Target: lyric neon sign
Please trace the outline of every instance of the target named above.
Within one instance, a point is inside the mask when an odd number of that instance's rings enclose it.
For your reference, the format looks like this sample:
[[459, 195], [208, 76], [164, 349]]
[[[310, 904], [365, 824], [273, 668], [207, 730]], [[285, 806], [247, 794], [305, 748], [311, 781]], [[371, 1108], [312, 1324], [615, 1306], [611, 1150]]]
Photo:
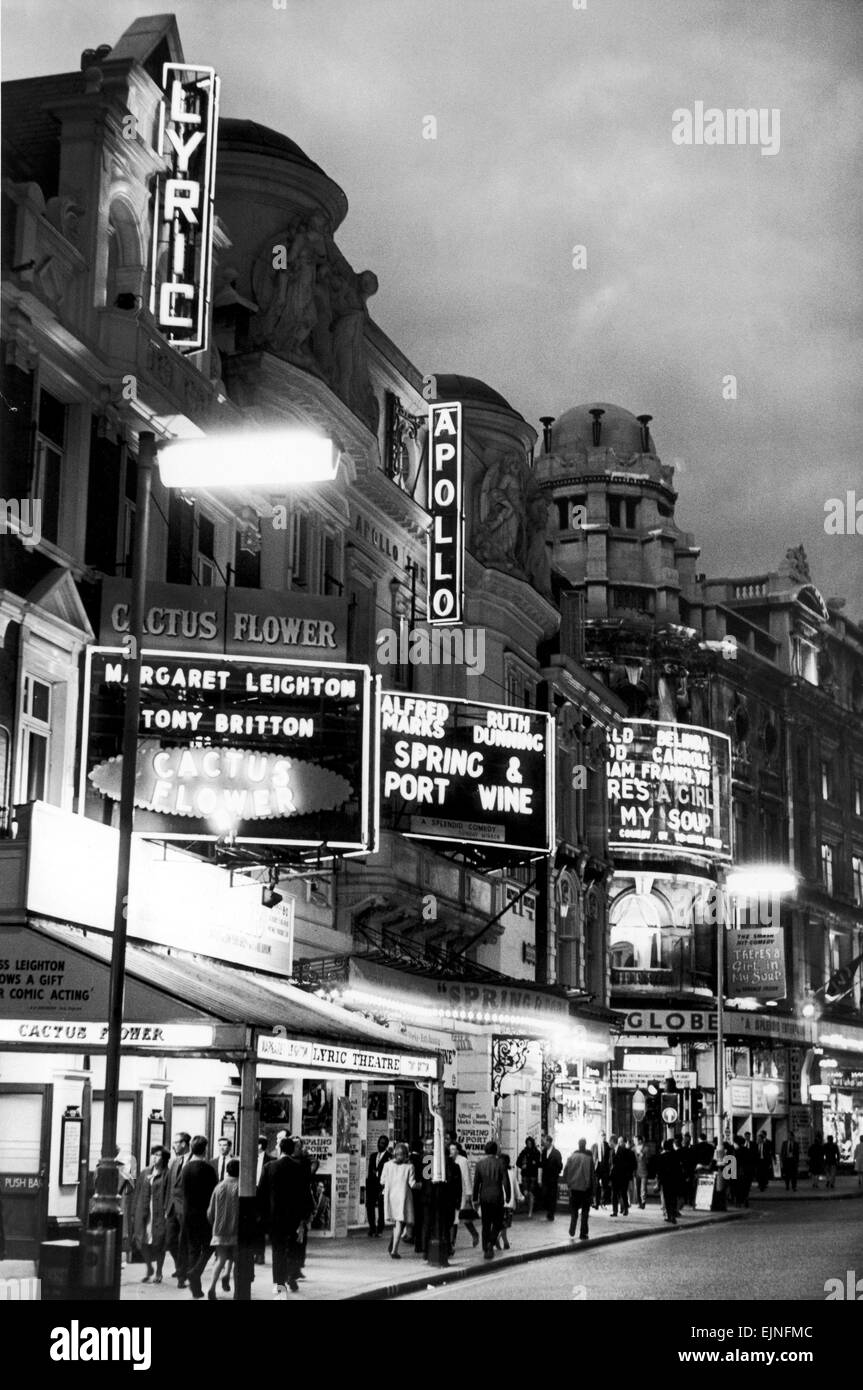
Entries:
[[463, 588], [464, 544], [462, 434], [461, 405], [457, 403], [433, 403], [429, 408], [429, 509], [433, 518], [429, 537], [428, 590], [428, 620], [432, 625], [455, 624], [463, 622]]
[[212, 68], [168, 62], [163, 67], [163, 88], [167, 97], [162, 106], [157, 150], [169, 160], [169, 173], [157, 184], [154, 207], [151, 294], [150, 308], [169, 343], [186, 352], [200, 351], [207, 347], [212, 266], [213, 204], [219, 81]]

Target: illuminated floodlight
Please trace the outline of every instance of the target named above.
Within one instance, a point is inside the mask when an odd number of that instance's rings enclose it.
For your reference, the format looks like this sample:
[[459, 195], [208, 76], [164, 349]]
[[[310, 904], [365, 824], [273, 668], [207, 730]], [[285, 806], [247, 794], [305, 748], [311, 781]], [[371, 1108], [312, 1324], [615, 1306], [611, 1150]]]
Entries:
[[334, 481], [340, 456], [331, 439], [313, 431], [298, 429], [227, 431], [190, 440], [176, 440], [161, 446], [157, 452], [162, 485], [172, 488], [215, 488], [262, 487], [282, 491], [298, 485]]
[[725, 886], [730, 895], [737, 897], [752, 897], [795, 892], [799, 879], [794, 871], [783, 865], [774, 865], [765, 863], [737, 867], [726, 875]]

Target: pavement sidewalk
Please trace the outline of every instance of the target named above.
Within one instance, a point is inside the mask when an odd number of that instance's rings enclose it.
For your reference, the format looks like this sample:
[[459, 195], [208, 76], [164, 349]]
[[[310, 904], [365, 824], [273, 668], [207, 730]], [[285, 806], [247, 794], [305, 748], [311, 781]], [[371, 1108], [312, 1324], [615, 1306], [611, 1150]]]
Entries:
[[[744, 1218], [747, 1212], [712, 1213], [685, 1209], [676, 1228], [670, 1228], [663, 1220], [658, 1201], [654, 1198], [644, 1211], [632, 1207], [628, 1216], [613, 1217], [608, 1210], [590, 1211], [590, 1241], [571, 1243], [568, 1237], [569, 1214], [562, 1206], [554, 1223], [539, 1212], [532, 1220], [517, 1216], [508, 1234], [512, 1250], [498, 1253], [487, 1262], [464, 1228], [460, 1228], [456, 1252], [447, 1268], [428, 1265], [413, 1249], [412, 1244], [402, 1243], [400, 1261], [391, 1260], [387, 1252], [388, 1236], [371, 1239], [364, 1233], [337, 1240], [310, 1238], [305, 1275], [297, 1294], [288, 1295], [289, 1302], [363, 1300], [381, 1300], [469, 1277], [479, 1276], [493, 1270], [565, 1253], [577, 1260], [582, 1252], [601, 1245]], [[169, 1256], [162, 1285], [143, 1284], [144, 1264], [124, 1266], [120, 1299], [138, 1302], [192, 1302], [188, 1289], [180, 1290], [167, 1270], [173, 1267]], [[274, 1301], [268, 1251], [266, 1266], [257, 1266], [252, 1301]], [[0, 1266], [0, 1278], [23, 1277], [35, 1274], [34, 1263], [5, 1261]], [[232, 1296], [218, 1289], [219, 1301], [232, 1301]], [[204, 1289], [209, 1288], [209, 1268], [204, 1274]]]
[[836, 1180], [835, 1188], [829, 1189], [825, 1188], [823, 1177], [819, 1187], [813, 1187], [811, 1177], [799, 1178], [796, 1192], [786, 1191], [783, 1179], [773, 1178], [762, 1193], [754, 1183], [750, 1193], [750, 1202], [775, 1201], [780, 1200], [784, 1201], [835, 1200], [845, 1198], [863, 1198], [863, 1188], [854, 1174], [838, 1174]]

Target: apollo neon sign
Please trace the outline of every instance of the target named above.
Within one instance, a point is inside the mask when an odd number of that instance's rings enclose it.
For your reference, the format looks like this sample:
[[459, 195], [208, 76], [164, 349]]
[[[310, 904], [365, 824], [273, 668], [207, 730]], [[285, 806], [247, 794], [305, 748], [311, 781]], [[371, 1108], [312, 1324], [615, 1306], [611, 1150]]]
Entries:
[[428, 622], [433, 625], [456, 624], [463, 621], [463, 589], [464, 543], [462, 437], [461, 407], [459, 403], [434, 403], [429, 406], [429, 506], [433, 523], [429, 534], [428, 591]]
[[169, 343], [185, 352], [201, 351], [207, 346], [212, 266], [213, 204], [219, 81], [212, 68], [168, 62], [162, 67], [164, 92], [157, 149], [169, 162], [169, 172], [157, 183], [154, 207], [150, 310]]

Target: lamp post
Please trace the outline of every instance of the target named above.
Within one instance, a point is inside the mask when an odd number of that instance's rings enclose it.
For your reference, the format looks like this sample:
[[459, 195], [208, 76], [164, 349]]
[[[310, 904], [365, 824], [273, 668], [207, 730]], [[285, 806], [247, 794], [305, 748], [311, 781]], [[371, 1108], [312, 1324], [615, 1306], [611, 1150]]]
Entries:
[[[118, 1301], [120, 1295], [122, 1214], [117, 1153], [117, 1129], [126, 962], [127, 913], [135, 798], [152, 472], [156, 457], [156, 438], [151, 431], [140, 432], [139, 445], [129, 633], [118, 824], [118, 858], [109, 986], [102, 1142], [83, 1253], [81, 1291], [90, 1299]], [[338, 466], [338, 452], [330, 439], [305, 429], [262, 430], [242, 433], [229, 432], [162, 445], [159, 458], [161, 480], [166, 487], [214, 489], [259, 486], [286, 491], [293, 485], [334, 480]], [[254, 1223], [256, 1133], [254, 1098], [254, 1061], [243, 1064], [242, 1081], [240, 1205], [242, 1230], [251, 1233]], [[237, 1297], [251, 1298], [251, 1239], [244, 1241], [237, 1281]]]
[[740, 898], [758, 901], [766, 895], [777, 898], [782, 894], [794, 891], [797, 885], [797, 875], [784, 865], [756, 864], [749, 866], [738, 866], [725, 870], [718, 885], [719, 899], [716, 920], [717, 991], [716, 1064], [716, 1087], [718, 1114], [716, 1207], [723, 1210], [725, 1205], [725, 1179], [723, 1173], [725, 1150], [726, 1083], [724, 1013], [724, 936], [727, 925], [728, 903], [733, 900], [735, 921]]

